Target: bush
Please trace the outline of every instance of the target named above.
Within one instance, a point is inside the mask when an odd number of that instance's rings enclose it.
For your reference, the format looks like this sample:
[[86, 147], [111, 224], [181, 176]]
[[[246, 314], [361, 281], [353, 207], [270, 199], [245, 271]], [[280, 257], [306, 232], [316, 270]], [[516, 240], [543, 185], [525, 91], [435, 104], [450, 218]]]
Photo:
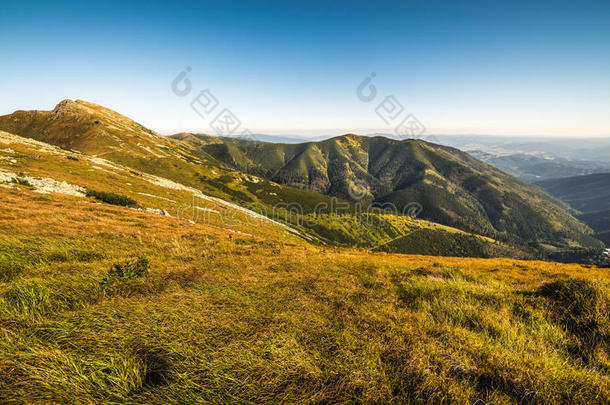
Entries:
[[116, 280], [123, 281], [134, 279], [141, 278], [147, 275], [150, 267], [148, 258], [143, 257], [135, 257], [122, 262], [113, 264], [108, 274], [108, 278], [104, 281]]
[[33, 187], [31, 183], [27, 180], [23, 178], [19, 177], [16, 177], [11, 180], [11, 182], [16, 184], [25, 186], [29, 187]]
[[95, 198], [96, 200], [104, 202], [109, 204], [121, 206], [138, 206], [138, 202], [126, 196], [114, 193], [92, 190], [87, 190], [86, 196]]

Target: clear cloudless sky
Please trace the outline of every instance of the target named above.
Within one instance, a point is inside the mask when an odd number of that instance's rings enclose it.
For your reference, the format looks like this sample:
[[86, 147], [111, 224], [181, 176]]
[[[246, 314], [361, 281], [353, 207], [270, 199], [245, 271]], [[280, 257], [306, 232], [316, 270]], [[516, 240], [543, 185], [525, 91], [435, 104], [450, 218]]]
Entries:
[[[376, 105], [391, 94], [426, 126], [428, 133], [494, 134], [560, 136], [610, 136], [610, 1], [365, 1], [220, 1], [5, 1], [0, 2], [0, 115], [20, 109], [52, 109], [62, 98], [82, 99], [112, 108], [163, 134], [181, 131], [211, 132], [209, 120], [196, 115], [189, 103], [203, 89], [209, 89], [224, 108], [229, 108], [251, 132], [301, 135], [384, 132], [393, 130], [375, 114]], [[379, 92], [375, 100], [365, 103], [355, 96], [357, 86], [374, 71], [372, 83]], [[188, 66], [192, 92], [181, 98], [171, 91], [171, 82]]]

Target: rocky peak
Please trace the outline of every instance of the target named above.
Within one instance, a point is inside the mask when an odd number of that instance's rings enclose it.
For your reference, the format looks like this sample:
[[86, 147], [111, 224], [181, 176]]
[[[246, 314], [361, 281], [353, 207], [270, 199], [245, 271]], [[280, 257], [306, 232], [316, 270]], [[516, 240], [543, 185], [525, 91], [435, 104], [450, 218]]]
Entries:
[[76, 102], [70, 99], [66, 99], [58, 103], [52, 111], [51, 114], [52, 119], [56, 119], [68, 116], [69, 115], [81, 114], [84, 112], [80, 105]]

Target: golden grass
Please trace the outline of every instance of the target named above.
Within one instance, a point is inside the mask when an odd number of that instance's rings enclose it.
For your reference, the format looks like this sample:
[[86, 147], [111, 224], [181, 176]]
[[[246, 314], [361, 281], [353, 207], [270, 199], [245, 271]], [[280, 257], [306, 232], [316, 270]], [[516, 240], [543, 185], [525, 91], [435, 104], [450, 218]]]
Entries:
[[[587, 308], [597, 326], [595, 344], [560, 322], [569, 312], [557, 310], [566, 304], [539, 293], [541, 286], [560, 280], [576, 278], [588, 280], [602, 304], [607, 294], [607, 270], [585, 266], [500, 259], [472, 259], [398, 255], [313, 246], [278, 231], [249, 229], [254, 236], [240, 235], [218, 226], [193, 224], [177, 219], [55, 195], [39, 195], [29, 190], [0, 188], [0, 271], [8, 275], [0, 280], [0, 403], [127, 403], [280, 402], [303, 403], [351, 402], [518, 403], [604, 403], [610, 399], [609, 361], [604, 319], [596, 308]], [[150, 259], [150, 272], [141, 278], [104, 282], [113, 264], [138, 256]]]

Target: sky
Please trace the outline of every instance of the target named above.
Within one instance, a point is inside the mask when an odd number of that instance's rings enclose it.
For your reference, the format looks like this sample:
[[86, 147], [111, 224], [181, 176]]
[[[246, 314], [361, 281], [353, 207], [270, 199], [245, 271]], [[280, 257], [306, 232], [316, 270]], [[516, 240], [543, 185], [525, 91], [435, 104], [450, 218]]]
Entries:
[[414, 122], [415, 131], [428, 134], [477, 134], [578, 137], [610, 136], [610, 1], [423, 1], [219, 1], [107, 1], [103, 2], [3, 1], [0, 6], [0, 116], [21, 109], [51, 109], [62, 99], [82, 99], [109, 107], [159, 132], [252, 133], [307, 135], [329, 135], [401, 131], [401, 124]]

